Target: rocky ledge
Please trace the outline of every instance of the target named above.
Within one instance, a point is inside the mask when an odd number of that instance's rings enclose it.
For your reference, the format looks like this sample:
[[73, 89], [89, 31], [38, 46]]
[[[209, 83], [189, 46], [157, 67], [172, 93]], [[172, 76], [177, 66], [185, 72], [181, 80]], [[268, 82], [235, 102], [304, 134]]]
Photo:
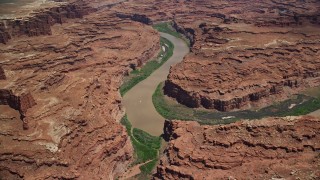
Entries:
[[196, 122], [176, 121], [165, 121], [164, 136], [169, 142], [159, 163], [154, 179], [206, 179], [210, 177], [213, 179], [270, 179], [274, 178], [283, 179], [318, 179], [320, 176], [320, 168], [319, 170], [320, 158], [319, 154], [320, 146], [320, 137], [319, 133], [320, 127], [320, 119], [308, 116], [302, 117], [267, 118], [261, 120], [245, 121], [241, 121], [227, 125], [220, 125], [212, 126], [200, 125]]
[[183, 6], [177, 7], [180, 11], [176, 12], [174, 18], [174, 27], [190, 39], [192, 52], [180, 63], [172, 67], [164, 88], [165, 94], [174, 98], [181, 103], [194, 108], [201, 107], [223, 111], [228, 111], [236, 109], [244, 109], [252, 107], [260, 107], [268, 105], [274, 102], [286, 99], [290, 94], [294, 94], [306, 88], [320, 85], [320, 35], [318, 30], [320, 26], [320, 14], [318, 10], [320, 4], [315, 1], [302, 2], [298, 1], [285, 2], [279, 1], [262, 2], [254, 0], [249, 0], [244, 2], [232, 1], [193, 1], [185, 2]]
[[[130, 66], [139, 67], [158, 53], [160, 41], [159, 34], [149, 26], [127, 19], [118, 18], [108, 5], [117, 3], [117, 1], [88, 1], [84, 4], [80, 0], [78, 4], [67, 4], [47, 10], [40, 10], [27, 17], [28, 21], [18, 21], [8, 20], [5, 31], [14, 39], [0, 45], [0, 136], [0, 179], [114, 179], [125, 171], [133, 156], [133, 149], [125, 128], [119, 122], [124, 114], [119, 90], [123, 77], [131, 70]], [[87, 5], [97, 10], [84, 16], [81, 10], [87, 9]], [[9, 26], [11, 21], [15, 26]], [[27, 124], [28, 128], [22, 129]]]
[[86, 3], [82, 2], [77, 3], [66, 3], [60, 4], [62, 3], [53, 4], [43, 9], [36, 9], [35, 11], [31, 11], [30, 14], [24, 16], [7, 19], [0, 19], [0, 43], [7, 43], [10, 39], [21, 36], [31, 36], [48, 35], [52, 35], [51, 26], [57, 23], [61, 24], [66, 22], [68, 19], [81, 18], [91, 12], [95, 11], [95, 9], [91, 7]]
[[260, 108], [285, 99], [292, 94], [297, 93], [307, 88], [320, 85], [320, 40], [319, 30], [320, 26], [320, 4], [316, 1], [301, 1], [297, 0], [285, 1], [275, 0], [263, 2], [256, 0], [234, 1], [225, 0], [219, 1], [189, 0], [174, 1], [168, 0], [159, 1], [153, 0], [147, 2], [143, 0], [130, 0], [112, 8], [122, 17], [148, 23], [153, 23], [172, 20], [175, 29], [186, 36], [190, 40], [191, 48], [191, 53], [180, 63], [172, 67], [164, 88], [165, 94], [175, 99], [180, 103], [194, 108], [201, 107], [223, 111], [228, 111], [240, 109]]
[[23, 124], [23, 129], [27, 130], [28, 128], [28, 122], [26, 118], [27, 110], [35, 105], [36, 105], [35, 101], [31, 94], [29, 93], [23, 93], [19, 95], [14, 94], [11, 90], [1, 89], [0, 90], [0, 105], [7, 105], [13, 109], [19, 111], [20, 115], [20, 119], [22, 120]]

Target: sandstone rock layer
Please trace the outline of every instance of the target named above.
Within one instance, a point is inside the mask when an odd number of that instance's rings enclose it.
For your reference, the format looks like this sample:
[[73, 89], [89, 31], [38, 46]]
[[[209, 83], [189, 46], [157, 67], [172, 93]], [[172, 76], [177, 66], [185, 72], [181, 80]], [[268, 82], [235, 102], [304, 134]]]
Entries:
[[66, 23], [67, 19], [80, 18], [96, 9], [90, 7], [86, 4], [81, 2], [81, 3], [54, 4], [44, 9], [36, 9], [38, 12], [31, 11], [30, 14], [32, 15], [26, 15], [9, 19], [3, 19], [0, 23], [0, 43], [7, 43], [11, 39], [15, 37], [23, 36], [24, 35], [29, 36], [52, 35], [51, 26], [57, 23]]
[[174, 27], [189, 38], [192, 46], [192, 53], [185, 57], [184, 61], [172, 67], [164, 88], [166, 94], [174, 98], [179, 102], [190, 107], [202, 107], [224, 111], [254, 107], [258, 107], [267, 105], [274, 101], [286, 99], [288, 95], [296, 93], [306, 88], [320, 85], [320, 34], [318, 30], [320, 26], [320, 15], [319, 11], [320, 5], [317, 1], [291, 1], [285, 3], [281, 1], [271, 1], [263, 2], [254, 0], [240, 1], [196, 1], [185, 1], [183, 6], [178, 7], [174, 17]]
[[196, 122], [174, 121], [166, 121], [164, 131], [164, 136], [169, 142], [164, 154], [159, 163], [154, 179], [260, 179], [270, 179], [274, 178], [295, 179], [318, 179], [320, 176], [320, 159], [319, 155], [320, 145], [320, 137], [319, 133], [320, 127], [320, 120], [309, 116], [303, 117], [267, 118], [262, 120], [246, 121], [241, 121], [228, 125], [206, 126], [201, 126]]
[[219, 1], [189, 0], [173, 1], [167, 0], [159, 1], [129, 0], [113, 8], [121, 17], [133, 19], [147, 24], [171, 20], [175, 29], [186, 36], [190, 41], [192, 51], [183, 61], [172, 68], [165, 84], [164, 92], [169, 96], [175, 98], [178, 102], [193, 108], [201, 107], [223, 111], [228, 111], [240, 109], [257, 108], [269, 105], [275, 101], [280, 101], [306, 88], [320, 85], [320, 56], [319, 52], [320, 44], [320, 34], [318, 30], [320, 26], [320, 5], [318, 1], [304, 1], [294, 0], [285, 2], [276, 0], [268, 1], [249, 0], [241, 1], [229, 1], [225, 0]]
[[[159, 51], [159, 34], [149, 26], [144, 25], [166, 20], [173, 20], [175, 28], [190, 40], [192, 52], [182, 62], [172, 68], [165, 86], [166, 94], [191, 107], [205, 107], [225, 111], [247, 107], [253, 102], [269, 102], [274, 98], [280, 100], [309, 86], [319, 86], [320, 53], [319, 49], [320, 3], [315, 0], [266, 1], [250, 0], [241, 1], [173, 0], [117, 0], [59, 1], [15, 15], [11, 18], [1, 18], [0, 29], [0, 179], [113, 179], [125, 171], [133, 156], [133, 149], [125, 129], [119, 122], [124, 113], [119, 92], [123, 77], [134, 67], [139, 67]], [[165, 137], [170, 141], [165, 154], [161, 159], [154, 179], [204, 179], [208, 177], [238, 179], [250, 178], [255, 179], [286, 178], [319, 178], [319, 120], [309, 117], [289, 119], [283, 118], [265, 119], [261, 121], [242, 121], [234, 124], [222, 126], [201, 126], [194, 122], [175, 121], [166, 123]]]
[[[0, 179], [114, 179], [125, 171], [128, 165], [132, 161], [133, 149], [129, 138], [125, 129], [119, 122], [124, 113], [121, 103], [121, 98], [119, 90], [124, 75], [131, 71], [130, 64], [139, 67], [159, 52], [159, 34], [150, 27], [134, 21], [120, 18], [109, 8], [118, 1], [96, 1], [84, 3], [80, 1], [73, 4], [64, 4], [60, 6], [38, 11], [20, 20], [6, 20], [1, 29], [12, 38], [0, 46], [0, 130]], [[87, 15], [81, 10], [85, 9], [96, 9]], [[28, 128], [23, 129], [27, 123]]]

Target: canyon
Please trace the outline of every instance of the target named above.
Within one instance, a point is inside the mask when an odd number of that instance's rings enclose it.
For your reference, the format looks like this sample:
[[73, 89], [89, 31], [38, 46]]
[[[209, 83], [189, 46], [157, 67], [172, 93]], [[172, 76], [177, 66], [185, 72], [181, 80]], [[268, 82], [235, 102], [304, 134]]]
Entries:
[[207, 109], [214, 109], [220, 111], [229, 111], [254, 107], [259, 108], [269, 105], [276, 101], [281, 101], [296, 93], [300, 92], [308, 87], [320, 86], [319, 72], [320, 68], [319, 39], [320, 15], [319, 11], [320, 5], [319, 1], [300, 1], [296, 0], [285, 2], [276, 0], [264, 2], [253, 0], [239, 1], [205, 1], [201, 0], [187, 1], [154, 1], [152, 5], [145, 4], [143, 0], [136, 1], [124, 3], [118, 6], [118, 10], [133, 14], [140, 11], [140, 17], [149, 17], [139, 21], [148, 23], [172, 20], [174, 28], [189, 39], [191, 47], [191, 53], [185, 57], [182, 62], [172, 67], [171, 71], [165, 84], [164, 92], [169, 96], [175, 99], [180, 103], [193, 108], [203, 107]]
[[[119, 89], [123, 77], [131, 70], [130, 66], [140, 67], [148, 60], [159, 52], [160, 37], [158, 33], [150, 27], [134, 21], [119, 18], [111, 11], [109, 6], [100, 9], [83, 1], [60, 5], [41, 10], [19, 19], [2, 21], [0, 52], [0, 122], [0, 179], [113, 179], [122, 174], [133, 159], [133, 149], [126, 130], [119, 122], [124, 114]], [[99, 5], [115, 4], [115, 1], [104, 2]]]
[[[194, 108], [204, 108], [225, 111], [262, 107], [284, 99], [307, 88], [320, 85], [320, 3], [315, 0], [292, 0], [288, 1], [274, 0], [263, 2], [257, 0], [235, 1], [226, 1], [184, 0], [180, 1], [162, 0], [104, 0], [76, 0], [59, 1], [37, 1], [33, 6], [29, 5], [7, 9], [1, 4], [0, 10], [6, 9], [7, 14], [0, 14], [0, 179], [115, 179], [125, 172], [134, 159], [134, 150], [125, 127], [119, 123], [125, 113], [119, 89], [125, 76], [135, 69], [142, 66], [160, 51], [160, 35], [150, 25], [165, 21], [172, 21], [174, 29], [189, 39], [191, 52], [180, 63], [172, 66], [164, 88], [164, 93], [182, 104]], [[168, 142], [153, 175], [153, 179], [205, 179], [210, 176], [219, 179], [241, 179], [245, 178], [260, 179], [285, 178], [316, 179], [320, 177], [319, 166], [319, 119], [311, 116], [268, 118], [250, 121], [244, 120], [232, 124], [211, 126], [176, 120], [165, 122], [163, 138]]]
[[166, 82], [164, 90], [167, 95], [174, 98], [180, 103], [193, 108], [203, 107], [209, 109], [215, 109], [219, 111], [227, 111], [252, 108], [260, 108], [285, 99], [291, 95], [301, 91], [308, 87], [320, 86], [320, 37], [318, 30], [320, 26], [319, 13], [320, 4], [316, 1], [292, 1], [287, 4], [277, 1], [270, 1], [262, 3], [253, 0], [244, 2], [213, 2], [199, 1], [195, 9], [187, 13], [193, 16], [182, 13], [175, 14], [175, 26], [178, 31], [189, 37], [192, 47], [192, 53], [185, 57], [184, 61], [173, 67]]

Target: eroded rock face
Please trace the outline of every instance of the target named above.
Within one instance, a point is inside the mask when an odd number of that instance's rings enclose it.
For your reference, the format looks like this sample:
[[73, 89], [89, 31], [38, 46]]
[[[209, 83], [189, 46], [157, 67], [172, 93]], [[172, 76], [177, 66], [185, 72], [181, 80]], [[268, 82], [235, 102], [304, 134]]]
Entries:
[[14, 109], [15, 109], [21, 112], [21, 114], [25, 114], [27, 110], [36, 104], [34, 100], [34, 99], [30, 93], [23, 93], [20, 95], [16, 95], [10, 90], [8, 90], [0, 89], [0, 104], [3, 105], [8, 105]]
[[5, 72], [3, 68], [0, 66], [0, 80], [5, 80], [6, 78]]
[[121, 13], [146, 15], [153, 23], [168, 20], [173, 20], [175, 29], [186, 36], [190, 41], [192, 52], [180, 63], [172, 67], [164, 88], [166, 94], [174, 98], [179, 102], [190, 107], [204, 107], [210, 109], [216, 109], [220, 111], [228, 111], [236, 109], [246, 109], [252, 107], [258, 108], [269, 105], [275, 100], [280, 101], [286, 99], [289, 94], [296, 93], [306, 88], [320, 85], [319, 73], [320, 69], [319, 61], [320, 35], [318, 31], [320, 27], [320, 5], [318, 1], [272, 1], [262, 2], [257, 0], [235, 1], [214, 1], [192, 0], [172, 1], [168, 0], [156, 1], [131, 0], [113, 8], [118, 12]]
[[81, 18], [86, 15], [90, 12], [94, 11], [96, 9], [89, 7], [86, 3], [80, 2], [82, 3], [72, 4], [71, 3], [65, 4], [59, 4], [51, 5], [54, 7], [49, 7], [45, 9], [40, 9], [40, 12], [37, 12], [30, 16], [20, 17], [13, 19], [5, 19], [0, 22], [0, 43], [6, 43], [12, 38], [21, 36], [25, 35], [29, 36], [52, 35], [51, 26], [57, 23], [65, 23], [68, 19]]
[[293, 179], [297, 178], [306, 179], [316, 179], [320, 177], [319, 165], [320, 161], [319, 152], [320, 148], [319, 141], [320, 120], [309, 116], [303, 117], [267, 118], [262, 120], [246, 121], [237, 122], [229, 125], [201, 126], [197, 122], [175, 121], [166, 121], [164, 131], [165, 136], [169, 141], [168, 145], [157, 169], [154, 179], [208, 179], [209, 176], [215, 179], [267, 179], [276, 178]]
[[[171, 16], [174, 20], [174, 27], [189, 38], [192, 46], [190, 54], [183, 61], [172, 68], [164, 89], [165, 93], [181, 103], [191, 107], [202, 107], [224, 111], [229, 111], [235, 109], [245, 109], [253, 106], [257, 107], [269, 105], [274, 99], [281, 100], [286, 99], [288, 94], [295, 93], [309, 87], [320, 85], [320, 55], [319, 12], [320, 4], [316, 1], [273, 1], [263, 2], [255, 0], [239, 1], [205, 1], [196, 0], [192, 1], [177, 1], [173, 2], [163, 1], [154, 2], [155, 6], [147, 6], [139, 7], [154, 21]], [[138, 12], [140, 0], [130, 8]], [[156, 14], [153, 10], [161, 6], [165, 13], [160, 10]]]
[[36, 103], [34, 99], [30, 93], [29, 92], [25, 93], [25, 92], [19, 95], [15, 95], [11, 90], [1, 89], [0, 90], [0, 105], [10, 105], [8, 106], [20, 112], [20, 118], [23, 122], [23, 129], [27, 130], [29, 128], [27, 119], [25, 118], [27, 115], [27, 110], [32, 107], [37, 104]]
[[[20, 114], [8, 105], [0, 105], [0, 148], [0, 178], [19, 179], [112, 179], [122, 173], [132, 158], [132, 146], [124, 127], [118, 124], [123, 112], [119, 90], [124, 74], [128, 74], [130, 67], [139, 67], [159, 51], [159, 34], [149, 27], [132, 20], [148, 24], [159, 21], [174, 20], [176, 29], [191, 39], [192, 53], [186, 57], [185, 61], [173, 68], [166, 84], [167, 94], [177, 91], [184, 91], [182, 101], [198, 106], [227, 110], [244, 106], [250, 101], [256, 101], [278, 93], [281, 98], [287, 89], [295, 91], [308, 85], [319, 85], [319, 53], [319, 4], [315, 1], [279, 1], [263, 2], [254, 0], [242, 1], [212, 1], [194, 0], [176, 1], [114, 0], [98, 1], [66, 2], [48, 7], [22, 18], [1, 20], [0, 25], [0, 42], [8, 44], [0, 44], [0, 66], [7, 72], [1, 73], [0, 89], [15, 92], [22, 92], [27, 89], [36, 104], [27, 108], [25, 115], [28, 121], [29, 130], [21, 131], [23, 123], [19, 118]], [[243, 173], [245, 177], [253, 177], [261, 172], [262, 176], [271, 177], [276, 173], [286, 178], [289, 171], [284, 165], [298, 169], [289, 172], [301, 177], [319, 176], [315, 164], [319, 164], [319, 159], [314, 157], [319, 148], [314, 142], [319, 141], [318, 132], [318, 120], [307, 119], [303, 120], [284, 121], [266, 120], [260, 122], [271, 121], [270, 125], [262, 125], [253, 130], [246, 130], [250, 123], [236, 124], [221, 130], [216, 127], [200, 126], [196, 123], [171, 123], [165, 136], [170, 140], [167, 157], [163, 157], [156, 177], [181, 178], [196, 178], [219, 171], [217, 177], [224, 177], [233, 172]], [[260, 158], [269, 169], [259, 169]], [[277, 124], [281, 127], [289, 127], [289, 131], [276, 130]], [[234, 128], [242, 135], [243, 139], [233, 134]], [[223, 132], [230, 132], [231, 143], [224, 141], [230, 139]], [[253, 171], [242, 172], [244, 166]], [[283, 146], [277, 141], [282, 139], [286, 141]], [[182, 144], [179, 140], [183, 140], [184, 148], [177, 150]], [[211, 148], [219, 150], [210, 155]], [[224, 150], [226, 154], [216, 161]], [[210, 158], [200, 155], [204, 151]], [[194, 153], [187, 150], [195, 148]], [[265, 142], [269, 136], [272, 140]], [[292, 131], [293, 137], [287, 134]], [[296, 127], [304, 127], [303, 131]]]
[[134, 21], [140, 22], [146, 24], [151, 25], [152, 23], [151, 19], [146, 16], [147, 15], [133, 14], [127, 14], [117, 13], [117, 16], [120, 18], [130, 19]]
[[[69, 19], [64, 23], [50, 26], [51, 35], [43, 35], [34, 37], [24, 36], [18, 36], [4, 44], [0, 45], [0, 66], [5, 69], [6, 79], [0, 81], [0, 89], [4, 89], [10, 99], [15, 99], [18, 103], [11, 107], [11, 103], [1, 100], [0, 111], [0, 130], [0, 179], [113, 179], [123, 173], [132, 159], [133, 151], [131, 143], [125, 129], [119, 122], [124, 114], [119, 89], [124, 75], [128, 73], [133, 63], [137, 68], [159, 52], [159, 34], [150, 27], [134, 21], [118, 18], [115, 13], [110, 10], [105, 0], [100, 3], [95, 0], [93, 4], [87, 4], [99, 10], [81, 18]], [[28, 123], [28, 129], [23, 132], [19, 111], [27, 110], [24, 115]], [[31, 94], [35, 103], [29, 107], [28, 103], [31, 96], [20, 96], [19, 93], [26, 90]], [[116, 1], [107, 1], [113, 5]], [[39, 31], [32, 26], [32, 31]]]

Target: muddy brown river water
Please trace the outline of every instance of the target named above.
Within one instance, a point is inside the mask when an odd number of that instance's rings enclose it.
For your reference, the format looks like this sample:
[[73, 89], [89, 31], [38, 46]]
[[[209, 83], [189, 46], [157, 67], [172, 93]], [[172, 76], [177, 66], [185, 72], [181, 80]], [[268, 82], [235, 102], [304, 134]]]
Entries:
[[133, 127], [141, 129], [147, 132], [152, 135], [158, 136], [162, 134], [163, 130], [164, 119], [156, 110], [153, 104], [152, 99], [152, 95], [159, 84], [161, 82], [165, 81], [169, 72], [171, 66], [181, 61], [185, 55], [189, 52], [189, 48], [184, 41], [168, 34], [164, 33], [160, 33], [162, 37], [166, 38], [171, 41], [174, 45], [174, 49], [172, 57], [158, 69], [154, 72], [146, 79], [135, 86], [129, 91], [125, 95], [123, 98], [123, 103], [126, 110], [127, 116]]
[[[179, 62], [182, 61], [183, 57], [189, 52], [189, 49], [185, 42], [182, 40], [165, 33], [161, 33], [161, 35], [171, 41], [174, 45], [173, 56], [163, 65], [153, 73], [146, 79], [138, 84], [125, 94], [123, 98], [123, 102], [129, 120], [134, 128], [138, 128], [143, 130], [149, 133], [149, 134], [157, 136], [162, 134], [163, 130], [164, 119], [156, 110], [152, 102], [152, 95], [156, 89], [159, 83], [165, 81], [170, 70], [170, 66]], [[320, 93], [320, 88], [311, 88], [304, 93], [310, 96], [319, 97]], [[320, 110], [315, 111], [309, 114], [310, 115], [320, 117]]]

